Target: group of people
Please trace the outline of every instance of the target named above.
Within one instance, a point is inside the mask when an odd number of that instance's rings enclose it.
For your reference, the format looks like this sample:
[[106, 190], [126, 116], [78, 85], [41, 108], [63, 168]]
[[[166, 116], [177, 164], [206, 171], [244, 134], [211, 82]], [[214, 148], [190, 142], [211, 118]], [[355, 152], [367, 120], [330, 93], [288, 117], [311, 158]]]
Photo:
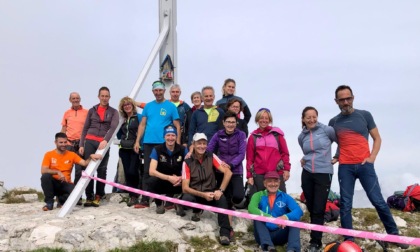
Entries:
[[[110, 93], [107, 87], [100, 88], [98, 95], [100, 102], [88, 111], [80, 105], [80, 96], [76, 93], [70, 93], [71, 108], [64, 114], [61, 132], [55, 136], [56, 149], [45, 154], [41, 170], [41, 182], [45, 197], [45, 211], [53, 209], [54, 196], [57, 196], [57, 207], [64, 203], [74, 186], [71, 180], [71, 169], [75, 163], [75, 184], [80, 178], [81, 172], [91, 159], [97, 160], [102, 159], [97, 171], [97, 176], [106, 179], [109, 150], [104, 156], [95, 154], [96, 150], [105, 148], [117, 127], [120, 116], [125, 119], [117, 135], [119, 142], [119, 155], [125, 174], [125, 184], [130, 187], [178, 198], [189, 201], [231, 210], [245, 199], [244, 176], [251, 189], [251, 197], [248, 208], [249, 213], [296, 221], [304, 214], [295, 200], [286, 193], [286, 182], [290, 176], [290, 157], [283, 130], [272, 125], [273, 119], [270, 109], [262, 108], [256, 112], [255, 121], [258, 127], [249, 134], [248, 124], [252, 115], [249, 107], [243, 99], [235, 95], [236, 83], [233, 79], [227, 79], [222, 86], [223, 97], [215, 103], [214, 87], [206, 86], [191, 95], [192, 107], [180, 99], [181, 87], [176, 84], [170, 87], [170, 100], [166, 100], [164, 95], [166, 90], [164, 83], [157, 81], [152, 84], [152, 91], [156, 99], [147, 103], [136, 102], [128, 97], [122, 98], [117, 111], [109, 105]], [[383, 198], [373, 164], [380, 148], [381, 138], [372, 116], [368, 111], [353, 109], [354, 96], [350, 86], [343, 85], [336, 88], [335, 99], [341, 112], [329, 122], [327, 126], [317, 121], [318, 111], [313, 107], [305, 107], [302, 113], [302, 131], [297, 140], [303, 151], [301, 182], [312, 224], [324, 224], [324, 211], [333, 175], [333, 164], [339, 162], [338, 174], [340, 185], [340, 214], [342, 227], [352, 229], [352, 217], [351, 213], [355, 181], [359, 179], [370, 200], [375, 207], [388, 234], [398, 234], [398, 230], [388, 207]], [[300, 251], [300, 229], [269, 223], [254, 221], [254, 236], [262, 251], [276, 251], [274, 246], [287, 243], [287, 251]], [[92, 206], [98, 207], [105, 192], [103, 183], [97, 182], [94, 192], [94, 182], [90, 181], [86, 191], [85, 207]], [[218, 214], [221, 245], [229, 245], [233, 238], [232, 219], [224, 214]], [[186, 208], [156, 199], [156, 214], [162, 214], [174, 207], [177, 215], [184, 216]], [[147, 208], [153, 200], [130, 192], [128, 205], [137, 208]], [[320, 251], [322, 247], [322, 232], [312, 231], [308, 252]], [[202, 210], [193, 209], [192, 221], [200, 221]], [[331, 145], [335, 141], [338, 145], [337, 151], [332, 155]], [[371, 152], [368, 141], [369, 135], [373, 138], [374, 144]], [[407, 248], [406, 244], [395, 244], [402, 248]], [[354, 238], [345, 236], [345, 240], [354, 240]], [[138, 107], [143, 108], [142, 113], [137, 112]], [[242, 164], [245, 159], [246, 165], [245, 170]], [[84, 204], [81, 198], [77, 204]]]

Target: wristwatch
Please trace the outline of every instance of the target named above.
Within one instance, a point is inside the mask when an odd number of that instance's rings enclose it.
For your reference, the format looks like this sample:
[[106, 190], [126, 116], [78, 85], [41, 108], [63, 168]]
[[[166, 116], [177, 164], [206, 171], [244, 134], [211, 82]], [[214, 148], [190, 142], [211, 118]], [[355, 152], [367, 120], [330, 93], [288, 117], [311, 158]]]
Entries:
[[223, 194], [224, 192], [224, 190], [220, 188], [219, 187], [219, 192], [220, 190]]

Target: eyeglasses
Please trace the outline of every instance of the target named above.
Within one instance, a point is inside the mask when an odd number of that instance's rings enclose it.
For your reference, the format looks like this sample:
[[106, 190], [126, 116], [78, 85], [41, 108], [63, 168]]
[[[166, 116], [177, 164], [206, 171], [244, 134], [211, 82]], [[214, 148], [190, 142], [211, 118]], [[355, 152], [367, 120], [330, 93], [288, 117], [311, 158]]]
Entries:
[[267, 108], [261, 108], [257, 111], [259, 112], [263, 110], [267, 111], [267, 112], [271, 113], [271, 111]]
[[225, 123], [230, 124], [236, 124], [236, 121], [224, 121]]
[[132, 105], [131, 103], [127, 103], [122, 106], [124, 107], [129, 106], [133, 106]]
[[348, 102], [352, 102], [354, 98], [353, 96], [344, 98], [336, 99], [337, 102], [341, 103]]

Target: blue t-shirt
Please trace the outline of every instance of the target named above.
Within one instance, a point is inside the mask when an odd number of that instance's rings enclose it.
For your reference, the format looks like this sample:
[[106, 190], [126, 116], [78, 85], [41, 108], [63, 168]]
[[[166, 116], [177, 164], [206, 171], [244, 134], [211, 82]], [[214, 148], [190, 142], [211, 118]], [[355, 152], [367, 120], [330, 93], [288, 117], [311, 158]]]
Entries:
[[164, 127], [173, 123], [174, 120], [179, 120], [179, 117], [177, 109], [173, 103], [167, 100], [163, 101], [165, 102], [159, 103], [153, 101], [146, 104], [143, 111], [142, 115], [147, 118], [145, 129], [143, 136], [143, 143], [148, 144], [159, 144], [164, 142], [163, 131], [164, 133]]

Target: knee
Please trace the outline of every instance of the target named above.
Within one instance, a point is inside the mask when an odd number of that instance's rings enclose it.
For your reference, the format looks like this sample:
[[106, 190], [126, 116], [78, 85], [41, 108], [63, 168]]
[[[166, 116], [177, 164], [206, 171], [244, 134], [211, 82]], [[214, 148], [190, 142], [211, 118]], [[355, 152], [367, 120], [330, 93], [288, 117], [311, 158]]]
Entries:
[[41, 180], [42, 182], [47, 181], [49, 181], [53, 179], [53, 178], [52, 174], [44, 173], [43, 175], [42, 173]]

